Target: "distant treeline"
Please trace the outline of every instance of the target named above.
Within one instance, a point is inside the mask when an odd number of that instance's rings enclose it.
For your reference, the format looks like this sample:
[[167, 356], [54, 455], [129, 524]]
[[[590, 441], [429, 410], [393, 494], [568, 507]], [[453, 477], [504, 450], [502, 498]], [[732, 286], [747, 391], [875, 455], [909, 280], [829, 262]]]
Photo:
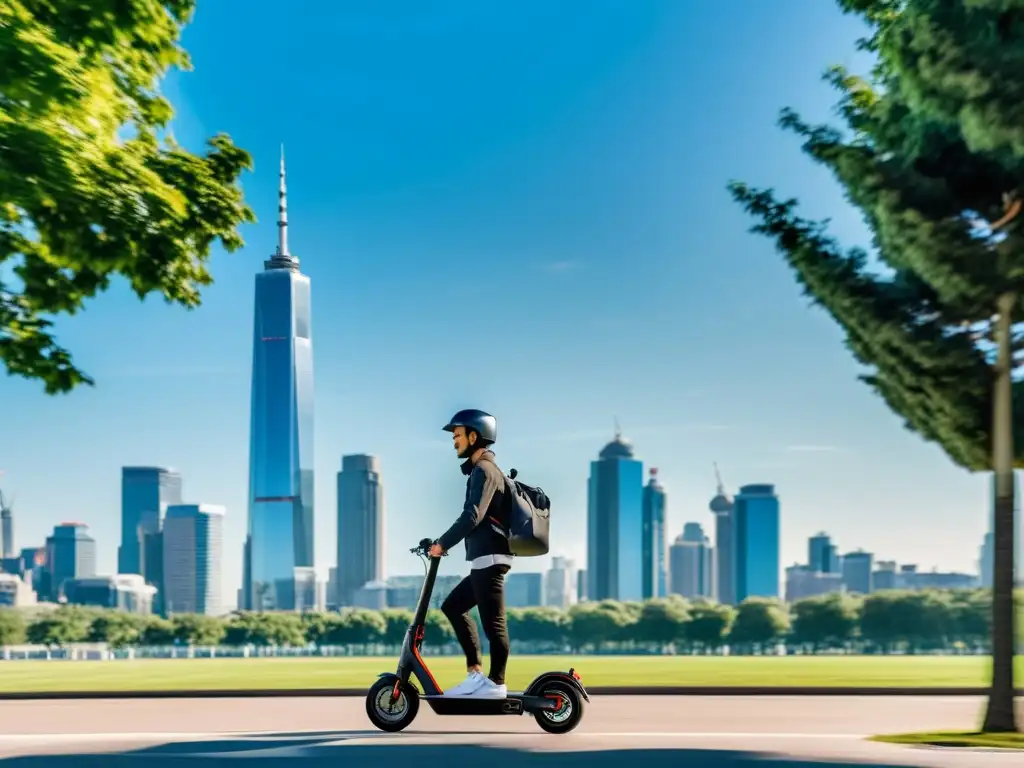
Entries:
[[[866, 653], [902, 653], [950, 651], [984, 652], [990, 641], [990, 594], [987, 590], [881, 591], [863, 598], [839, 593], [801, 600], [788, 605], [776, 600], [750, 599], [736, 607], [672, 597], [639, 603], [610, 601], [580, 603], [567, 610], [546, 607], [508, 610], [509, 632], [517, 649], [528, 652], [588, 651], [714, 653], [727, 646], [731, 653], [755, 653], [782, 643], [805, 654], [836, 650]], [[184, 614], [163, 618], [73, 606], [62, 606], [47, 612], [0, 609], [0, 645], [36, 644], [56, 648], [84, 642], [106, 643], [115, 648], [180, 645], [210, 646], [345, 647], [354, 652], [375, 653], [401, 644], [412, 613], [405, 610], [346, 609], [335, 613], [235, 613], [223, 618]], [[438, 610], [428, 613], [424, 644], [438, 649], [455, 641], [449, 623]], [[1017, 602], [1024, 608], [1024, 599], [1019, 593]]]

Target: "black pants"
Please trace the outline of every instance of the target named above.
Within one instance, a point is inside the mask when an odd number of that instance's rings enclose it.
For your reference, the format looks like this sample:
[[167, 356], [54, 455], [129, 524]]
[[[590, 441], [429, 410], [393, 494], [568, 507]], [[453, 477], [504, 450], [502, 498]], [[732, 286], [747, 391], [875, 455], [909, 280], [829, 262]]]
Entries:
[[505, 674], [509, 652], [509, 641], [506, 622], [504, 591], [504, 578], [509, 569], [509, 565], [500, 564], [480, 569], [475, 569], [455, 587], [443, 602], [441, 609], [452, 625], [456, 636], [466, 656], [468, 666], [481, 666], [481, 649], [475, 621], [469, 613], [474, 606], [478, 608], [484, 631], [490, 645], [491, 666], [488, 676], [495, 684], [501, 685], [505, 683]]

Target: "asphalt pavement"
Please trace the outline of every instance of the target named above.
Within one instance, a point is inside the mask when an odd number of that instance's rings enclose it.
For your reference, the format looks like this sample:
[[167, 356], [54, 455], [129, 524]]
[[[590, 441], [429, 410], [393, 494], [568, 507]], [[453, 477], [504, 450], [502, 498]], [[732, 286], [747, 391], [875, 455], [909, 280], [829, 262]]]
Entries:
[[620, 768], [642, 759], [644, 768], [688, 766], [714, 768], [826, 768], [850, 764], [955, 768], [1024, 765], [1021, 752], [911, 748], [867, 742], [864, 737], [876, 733], [930, 730], [964, 730], [977, 726], [983, 701], [965, 697], [643, 697], [593, 697], [581, 727], [562, 737], [543, 733], [529, 716], [438, 717], [423, 706], [416, 721], [402, 734], [383, 734], [369, 727], [362, 698], [117, 700], [0, 702], [0, 768], [160, 768], [188, 763], [195, 768], [226, 764], [309, 768], [378, 766], [400, 760], [498, 768], [521, 766], [528, 768]]

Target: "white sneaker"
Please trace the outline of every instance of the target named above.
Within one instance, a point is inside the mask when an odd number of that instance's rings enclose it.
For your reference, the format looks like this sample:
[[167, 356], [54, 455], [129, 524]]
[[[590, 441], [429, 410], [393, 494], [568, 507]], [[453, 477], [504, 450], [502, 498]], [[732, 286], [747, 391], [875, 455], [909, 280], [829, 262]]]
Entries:
[[444, 692], [444, 696], [468, 696], [485, 684], [485, 681], [489, 682], [481, 672], [475, 671], [469, 673], [467, 677], [463, 682]]
[[507, 698], [507, 686], [503, 684], [501, 685], [496, 684], [488, 678], [485, 677], [482, 684], [480, 685], [467, 695], [477, 698], [498, 699], [503, 699]]

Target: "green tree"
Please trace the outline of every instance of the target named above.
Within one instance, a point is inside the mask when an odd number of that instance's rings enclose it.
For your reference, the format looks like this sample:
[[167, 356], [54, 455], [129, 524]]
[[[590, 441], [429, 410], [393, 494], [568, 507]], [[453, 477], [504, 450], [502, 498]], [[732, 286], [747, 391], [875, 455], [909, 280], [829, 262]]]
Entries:
[[785, 607], [777, 600], [761, 598], [747, 598], [738, 607], [735, 619], [728, 636], [729, 646], [754, 647], [764, 650], [784, 638], [790, 627], [789, 615]]
[[174, 626], [169, 620], [155, 616], [148, 616], [141, 628], [139, 641], [141, 645], [152, 646], [167, 646], [173, 644], [175, 639], [174, 630]]
[[276, 646], [299, 647], [304, 646], [307, 642], [301, 617], [293, 614], [275, 613], [239, 613], [232, 617], [225, 628], [224, 640], [226, 645], [237, 646], [251, 645], [258, 646]]
[[409, 626], [413, 618], [413, 612], [405, 609], [388, 609], [382, 612], [382, 617], [385, 622], [385, 630], [382, 642], [386, 645], [394, 646], [402, 644]]
[[572, 606], [568, 613], [568, 637], [574, 650], [581, 650], [589, 646], [599, 648], [606, 643], [620, 639], [623, 628], [630, 625], [632, 617], [618, 602], [609, 600], [598, 603], [583, 603]]
[[970, 647], [978, 647], [987, 644], [991, 631], [991, 595], [983, 590], [967, 590], [956, 592], [950, 596], [950, 617], [951, 633], [956, 639]]
[[432, 609], [426, 613], [423, 643], [434, 648], [445, 646], [454, 641], [455, 637], [453, 628], [448, 620], [440, 610]]
[[864, 600], [861, 607], [860, 624], [860, 633], [863, 641], [885, 652], [892, 652], [900, 639], [901, 632], [898, 614], [902, 604], [902, 593], [888, 590], [869, 595]]
[[991, 692], [984, 723], [985, 731], [1017, 731], [1014, 709], [1013, 493], [1012, 466], [1024, 459], [1021, 443], [1013, 439], [1024, 418], [1024, 409], [1013, 406], [1013, 381], [1024, 285], [1024, 261], [1021, 188], [1024, 177], [1024, 126], [1019, 118], [1018, 95], [1024, 32], [1015, 3], [992, 0], [839, 0], [843, 10], [860, 15], [870, 28], [863, 46], [878, 57], [870, 78], [858, 78], [836, 67], [827, 76], [840, 93], [839, 111], [848, 130], [808, 125], [790, 110], [783, 113], [782, 124], [802, 137], [807, 155], [833, 172], [871, 230], [874, 261], [861, 249], [844, 252], [820, 224], [796, 216], [796, 200], [778, 201], [772, 192], [733, 183], [732, 194], [759, 222], [753, 230], [774, 239], [806, 291], [845, 329], [847, 346], [868, 371], [863, 377], [912, 431], [941, 446], [954, 463], [971, 471], [993, 470], [996, 484]]
[[225, 636], [225, 628], [224, 623], [215, 617], [197, 614], [176, 614], [171, 618], [171, 622], [174, 639], [180, 643], [195, 646], [217, 646]]
[[6, 609], [0, 609], [0, 646], [21, 644], [25, 642], [26, 638], [26, 623], [21, 612], [15, 609]]
[[852, 640], [858, 628], [860, 603], [856, 598], [840, 593], [835, 593], [797, 601], [791, 606], [792, 622], [792, 642], [810, 646], [816, 652], [822, 649], [842, 646]]
[[141, 634], [143, 623], [139, 617], [125, 612], [111, 610], [100, 613], [93, 618], [89, 627], [87, 640], [91, 642], [107, 643], [111, 648], [118, 649], [138, 644]]
[[530, 643], [535, 643], [545, 648], [549, 649], [562, 646], [565, 642], [567, 627], [567, 618], [564, 612], [556, 608], [550, 607], [543, 607], [509, 611], [509, 634], [512, 639]]
[[671, 597], [663, 599], [654, 599], [644, 602], [640, 610], [640, 614], [634, 630], [635, 636], [638, 641], [656, 646], [660, 649], [684, 637], [687, 622], [689, 618], [687, 603], [682, 599]]
[[62, 607], [38, 617], [30, 623], [27, 632], [28, 641], [33, 644], [44, 645], [48, 647], [64, 647], [70, 644], [84, 642], [89, 638], [93, 617], [92, 613], [75, 607]]
[[323, 644], [344, 646], [359, 645], [363, 646], [379, 642], [384, 636], [387, 629], [386, 621], [379, 611], [374, 611], [362, 609], [346, 609], [334, 617], [328, 622]]
[[159, 92], [159, 81], [171, 67], [189, 69], [188, 56], [178, 43], [180, 32], [193, 13], [195, 0], [100, 0], [86, 6], [62, 1], [6, 0], [0, 6], [0, 266], [13, 267], [15, 279], [0, 283], [0, 358], [9, 373], [42, 381], [48, 393], [65, 392], [92, 379], [76, 368], [70, 353], [59, 345], [51, 331], [51, 316], [75, 313], [120, 275], [141, 299], [154, 291], [170, 302], [191, 308], [200, 304], [200, 288], [213, 282], [206, 265], [215, 240], [230, 252], [242, 245], [237, 226], [254, 220], [237, 182], [242, 171], [251, 166], [249, 155], [221, 134], [210, 140], [206, 154], [193, 156], [164, 133], [174, 110]]
[[731, 606], [719, 604], [708, 601], [697, 601], [692, 604], [689, 611], [689, 620], [685, 626], [686, 639], [692, 644], [704, 650], [715, 651], [723, 646], [735, 619], [736, 611]]

